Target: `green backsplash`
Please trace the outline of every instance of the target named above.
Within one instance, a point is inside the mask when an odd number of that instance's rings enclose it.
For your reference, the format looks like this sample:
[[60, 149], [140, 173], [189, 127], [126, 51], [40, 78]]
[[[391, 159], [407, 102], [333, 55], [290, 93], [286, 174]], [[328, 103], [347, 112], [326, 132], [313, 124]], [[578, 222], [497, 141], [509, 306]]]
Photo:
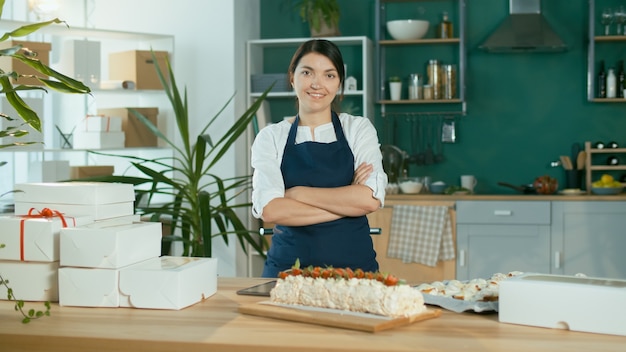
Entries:
[[[467, 2], [467, 56], [466, 89], [467, 115], [456, 118], [457, 143], [443, 145], [444, 162], [428, 166], [411, 165], [410, 176], [430, 176], [435, 180], [442, 180], [450, 185], [458, 185], [461, 174], [474, 174], [478, 180], [477, 193], [511, 193], [515, 191], [497, 185], [498, 180], [520, 185], [531, 183], [536, 176], [547, 174], [558, 178], [562, 187], [566, 184], [564, 169], [550, 167], [550, 162], [558, 159], [560, 155], [570, 155], [571, 145], [576, 142], [583, 146], [584, 141], [615, 141], [626, 148], [626, 103], [591, 103], [587, 101], [587, 54], [588, 2], [581, 0], [550, 0], [542, 2], [542, 13], [568, 46], [568, 51], [560, 53], [489, 54], [477, 48], [495, 29], [509, 13], [508, 0], [472, 0]], [[261, 35], [263, 39], [305, 37], [309, 36], [308, 25], [302, 22], [287, 0], [261, 0]], [[371, 0], [339, 0], [342, 11], [340, 30], [344, 36], [367, 36], [374, 40], [375, 1]], [[436, 24], [443, 10], [449, 10], [458, 36], [456, 1], [451, 5], [441, 1], [404, 4], [411, 7], [394, 10], [388, 6], [388, 19], [418, 17], [432, 20], [428, 36], [432, 36], [433, 20]], [[607, 67], [613, 66], [618, 59], [626, 59], [626, 42], [598, 44], [597, 60], [605, 58]], [[417, 48], [406, 47], [407, 52], [418, 58], [410, 63], [398, 53], [394, 67], [401, 75], [414, 71], [413, 62], [423, 62], [421, 50], [428, 50], [427, 46]], [[402, 149], [411, 151], [411, 134], [407, 120], [400, 117], [396, 123], [400, 128], [395, 143]], [[292, 50], [288, 51], [266, 65], [267, 72], [286, 72]], [[272, 102], [272, 114], [277, 116], [294, 115], [294, 101]], [[376, 105], [374, 120], [382, 142], [387, 143], [386, 124], [380, 116], [380, 106]], [[603, 7], [623, 3], [616, 0], [603, 0], [596, 5], [596, 13], [600, 13]], [[402, 106], [409, 111], [428, 111], [429, 105]], [[350, 62], [351, 53], [344, 53], [346, 61]], [[626, 163], [626, 155], [620, 155], [622, 165]], [[596, 31], [602, 32], [599, 23]], [[351, 104], [359, 106], [358, 101]]]

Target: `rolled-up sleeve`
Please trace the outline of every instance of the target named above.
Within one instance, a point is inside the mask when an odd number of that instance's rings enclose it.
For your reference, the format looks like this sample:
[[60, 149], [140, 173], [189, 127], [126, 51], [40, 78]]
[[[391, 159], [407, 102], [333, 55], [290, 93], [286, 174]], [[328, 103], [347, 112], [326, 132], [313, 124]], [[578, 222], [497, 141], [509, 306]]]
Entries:
[[286, 140], [282, 140], [280, 132], [280, 126], [276, 125], [270, 125], [260, 131], [253, 143], [251, 149], [251, 165], [253, 169], [252, 186], [252, 213], [255, 218], [261, 218], [263, 212], [263, 208], [273, 199], [283, 197], [285, 192], [282, 174], [280, 169], [280, 165], [282, 158], [282, 154]]
[[377, 132], [371, 121], [363, 117], [358, 117], [342, 114], [342, 122], [345, 134], [351, 149], [355, 158], [355, 170], [362, 162], [372, 164], [374, 169], [365, 184], [373, 190], [373, 197], [381, 201], [381, 207], [384, 206], [384, 202], [388, 178], [383, 168], [382, 161], [382, 155], [378, 138]]

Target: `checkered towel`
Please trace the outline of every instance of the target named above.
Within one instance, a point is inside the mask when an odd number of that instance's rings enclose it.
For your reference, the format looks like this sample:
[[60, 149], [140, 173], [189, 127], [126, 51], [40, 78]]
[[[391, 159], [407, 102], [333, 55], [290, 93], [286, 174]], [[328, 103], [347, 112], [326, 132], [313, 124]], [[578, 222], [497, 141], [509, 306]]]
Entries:
[[400, 259], [405, 263], [415, 262], [434, 267], [438, 260], [447, 260], [454, 259], [455, 253], [449, 214], [447, 206], [428, 206], [396, 205], [393, 209], [387, 255], [388, 257]]

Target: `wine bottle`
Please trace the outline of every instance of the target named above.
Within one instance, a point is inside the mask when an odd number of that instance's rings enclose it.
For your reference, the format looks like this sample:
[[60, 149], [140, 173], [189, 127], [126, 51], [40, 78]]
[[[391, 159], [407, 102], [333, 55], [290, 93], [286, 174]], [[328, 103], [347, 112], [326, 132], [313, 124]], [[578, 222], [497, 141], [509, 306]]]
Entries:
[[604, 62], [602, 59], [599, 64], [599, 68], [597, 78], [597, 97], [600, 98], [606, 98], [606, 74], [604, 66]]
[[623, 60], [619, 60], [618, 62], [617, 81], [617, 97], [621, 98], [625, 98], [623, 93], [626, 88], [625, 84], [626, 76], [624, 70], [623, 64]]
[[609, 68], [606, 80], [606, 97], [609, 98], [616, 98], [617, 83], [617, 79], [614, 68]]

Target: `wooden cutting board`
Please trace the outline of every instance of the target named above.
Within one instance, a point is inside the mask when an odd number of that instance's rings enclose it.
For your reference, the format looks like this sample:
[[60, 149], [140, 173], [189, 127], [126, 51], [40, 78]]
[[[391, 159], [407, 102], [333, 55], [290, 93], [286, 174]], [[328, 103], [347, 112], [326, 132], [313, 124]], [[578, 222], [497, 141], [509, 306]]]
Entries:
[[260, 303], [244, 305], [239, 306], [239, 312], [246, 314], [272, 318], [341, 328], [371, 332], [376, 332], [410, 324], [416, 322], [437, 317], [441, 315], [441, 310], [429, 308], [423, 313], [409, 317], [394, 318], [394, 319], [367, 314], [352, 314], [337, 310], [312, 308], [304, 309], [296, 307], [289, 307]]

